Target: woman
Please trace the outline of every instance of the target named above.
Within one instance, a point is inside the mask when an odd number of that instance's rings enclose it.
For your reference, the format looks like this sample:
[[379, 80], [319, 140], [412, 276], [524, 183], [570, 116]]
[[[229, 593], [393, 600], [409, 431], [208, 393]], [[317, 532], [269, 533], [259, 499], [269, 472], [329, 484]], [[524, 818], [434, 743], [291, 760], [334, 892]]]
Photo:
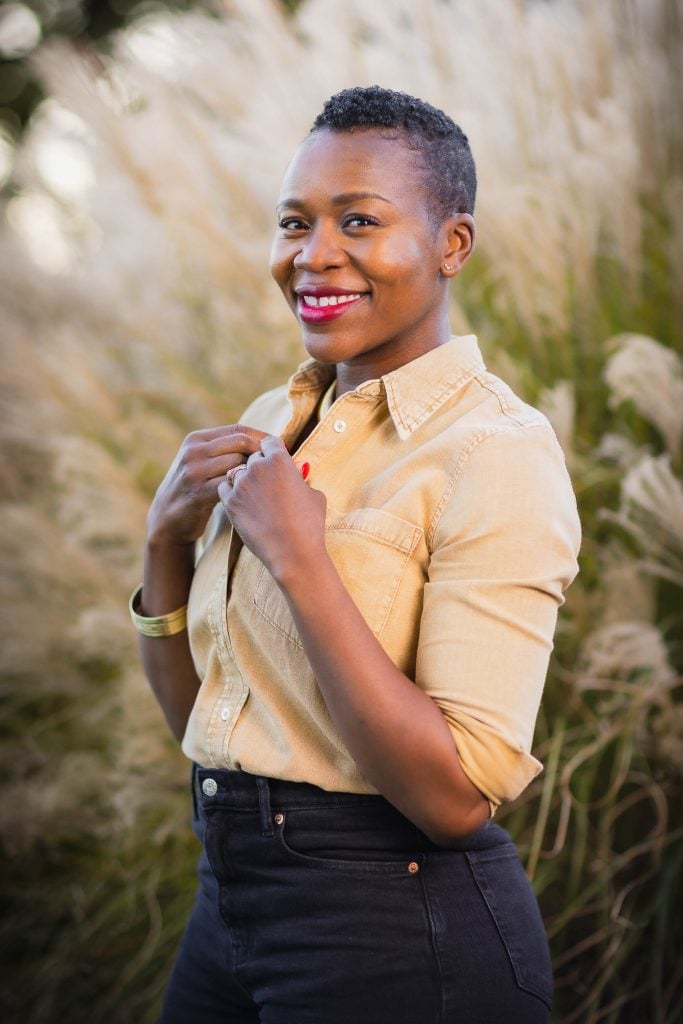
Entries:
[[[447, 285], [473, 254], [475, 171], [466, 137], [445, 114], [412, 97], [375, 87], [346, 90], [329, 100], [286, 171], [270, 268], [296, 318], [310, 358], [285, 386], [258, 398], [237, 425], [199, 431], [187, 437], [156, 496], [149, 515], [144, 584], [131, 601], [145, 668], [171, 728], [194, 764], [195, 827], [203, 843], [199, 892], [170, 981], [162, 1017], [164, 1024], [263, 1022], [267, 1024], [486, 1024], [547, 1021], [551, 995], [548, 949], [536, 903], [508, 835], [489, 819], [499, 804], [517, 796], [541, 768], [529, 751], [562, 591], [575, 575], [579, 532], [575, 503], [559, 446], [547, 421], [485, 370], [474, 337], [450, 337]], [[204, 539], [195, 567], [195, 541]]]

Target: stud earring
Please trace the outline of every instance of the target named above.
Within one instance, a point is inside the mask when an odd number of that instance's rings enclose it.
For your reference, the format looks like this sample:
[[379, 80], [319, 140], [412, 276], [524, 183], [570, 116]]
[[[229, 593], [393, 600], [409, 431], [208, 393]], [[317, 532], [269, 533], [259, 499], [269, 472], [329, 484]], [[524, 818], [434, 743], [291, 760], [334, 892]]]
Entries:
[[443, 264], [443, 269], [447, 271], [451, 271], [455, 269], [454, 266], [446, 263]]

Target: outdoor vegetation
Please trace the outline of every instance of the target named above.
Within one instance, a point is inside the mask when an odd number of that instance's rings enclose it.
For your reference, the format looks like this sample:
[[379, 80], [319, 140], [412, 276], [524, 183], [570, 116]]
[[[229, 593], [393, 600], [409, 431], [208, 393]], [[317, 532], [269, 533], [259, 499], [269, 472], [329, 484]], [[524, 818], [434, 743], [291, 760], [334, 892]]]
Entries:
[[190, 429], [234, 421], [254, 395], [285, 378], [303, 357], [294, 321], [266, 270], [277, 186], [288, 157], [329, 94], [349, 85], [378, 83], [422, 96], [450, 113], [468, 132], [479, 168], [479, 251], [453, 287], [453, 330], [477, 333], [488, 365], [549, 415], [564, 448], [585, 526], [580, 575], [567, 595], [534, 745], [546, 771], [498, 819], [511, 831], [539, 897], [549, 932], [556, 974], [555, 1024], [673, 1024], [683, 1020], [683, 704], [681, 694], [683, 659], [683, 8], [675, 0], [339, 0], [226, 0], [187, 11], [152, 11], [96, 43], [51, 38], [28, 59], [44, 95], [21, 135], [0, 136], [0, 300], [2, 304], [2, 716], [2, 1020], [44, 1024], [152, 1024], [194, 888], [195, 840], [188, 826], [187, 764], [166, 730], [141, 673], [125, 604], [140, 575], [146, 508], [182, 437]]

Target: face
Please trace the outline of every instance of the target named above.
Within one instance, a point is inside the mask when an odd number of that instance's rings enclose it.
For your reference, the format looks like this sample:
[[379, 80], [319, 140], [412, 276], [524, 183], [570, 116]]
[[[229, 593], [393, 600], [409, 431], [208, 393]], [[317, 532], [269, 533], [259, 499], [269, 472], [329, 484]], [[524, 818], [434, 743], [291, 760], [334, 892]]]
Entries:
[[449, 338], [447, 281], [442, 268], [445, 261], [456, 273], [471, 251], [474, 224], [468, 215], [458, 215], [436, 228], [430, 216], [418, 155], [399, 139], [375, 129], [340, 132], [321, 131], [309, 137], [297, 151], [284, 177], [277, 210], [278, 228], [271, 255], [271, 271], [300, 324], [306, 350], [321, 362], [336, 363], [351, 376], [353, 384], [381, 375], [423, 354]]

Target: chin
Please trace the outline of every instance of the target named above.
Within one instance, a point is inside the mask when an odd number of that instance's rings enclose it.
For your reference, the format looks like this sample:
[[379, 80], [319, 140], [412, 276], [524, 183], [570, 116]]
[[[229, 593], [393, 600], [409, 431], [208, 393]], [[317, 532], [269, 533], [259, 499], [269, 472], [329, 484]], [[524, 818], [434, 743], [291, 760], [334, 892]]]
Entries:
[[313, 330], [312, 332], [307, 325], [302, 330], [302, 340], [305, 348], [309, 355], [322, 363], [335, 364], [348, 360], [357, 354], [356, 346], [351, 346], [340, 339], [336, 339], [323, 330]]

